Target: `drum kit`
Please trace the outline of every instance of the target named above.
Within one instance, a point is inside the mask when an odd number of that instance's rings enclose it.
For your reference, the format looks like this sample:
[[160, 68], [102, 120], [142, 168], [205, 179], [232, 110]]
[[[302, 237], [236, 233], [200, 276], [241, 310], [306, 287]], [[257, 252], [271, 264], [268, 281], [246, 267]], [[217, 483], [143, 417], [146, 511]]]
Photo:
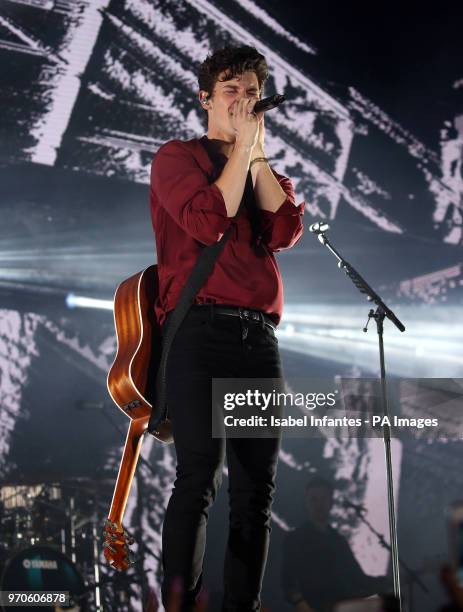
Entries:
[[[47, 483], [0, 485], [0, 591], [68, 591], [71, 598], [68, 607], [50, 606], [45, 610], [102, 611], [126, 612], [130, 609], [131, 582], [139, 582], [135, 577], [123, 576], [108, 569], [102, 554], [100, 536], [107, 506], [98, 500], [105, 499], [105, 482], [86, 479], [74, 479], [66, 481]], [[108, 493], [114, 484], [108, 483]]]

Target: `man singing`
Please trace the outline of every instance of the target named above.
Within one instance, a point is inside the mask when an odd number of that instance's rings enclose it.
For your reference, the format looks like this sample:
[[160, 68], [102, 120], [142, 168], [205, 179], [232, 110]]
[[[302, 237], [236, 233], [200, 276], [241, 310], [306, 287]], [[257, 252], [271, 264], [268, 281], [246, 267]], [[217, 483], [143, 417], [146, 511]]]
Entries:
[[[228, 463], [230, 518], [224, 573], [223, 612], [248, 612], [260, 610], [260, 595], [269, 542], [272, 503], [279, 445], [279, 438], [243, 438], [226, 440], [212, 437], [211, 408], [211, 378], [282, 378], [282, 372], [275, 330], [281, 318], [283, 302], [282, 280], [273, 252], [294, 246], [302, 234], [304, 203], [296, 206], [291, 180], [273, 171], [265, 154], [265, 133], [263, 113], [253, 113], [268, 74], [265, 58], [252, 47], [225, 47], [207, 58], [199, 68], [199, 101], [208, 118], [207, 136], [187, 141], [171, 140], [160, 148], [152, 163], [150, 202], [158, 256], [159, 290], [156, 312], [160, 325], [166, 325], [201, 249], [218, 241], [232, 223], [232, 232], [209, 278], [198, 293], [171, 346], [167, 365], [166, 398], [173, 431], [177, 460], [176, 480], [167, 508], [163, 529], [163, 604], [167, 606], [170, 589], [180, 582], [183, 593], [182, 611], [192, 610], [201, 589], [208, 513], [220, 486], [225, 455]], [[245, 191], [246, 176], [251, 170], [254, 197], [245, 197], [243, 212], [235, 218]]]

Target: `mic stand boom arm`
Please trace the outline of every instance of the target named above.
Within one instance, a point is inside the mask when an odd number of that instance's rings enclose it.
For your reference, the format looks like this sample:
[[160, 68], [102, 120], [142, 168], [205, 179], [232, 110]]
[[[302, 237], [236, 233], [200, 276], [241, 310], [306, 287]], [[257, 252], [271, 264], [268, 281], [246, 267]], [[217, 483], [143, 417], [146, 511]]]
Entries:
[[[392, 310], [390, 310], [380, 297], [369, 285], [357, 271], [345, 260], [341, 256], [331, 243], [323, 232], [318, 234], [319, 241], [328, 248], [338, 261], [338, 267], [346, 273], [360, 292], [367, 295], [367, 300], [374, 302], [377, 306], [377, 312], [380, 311], [383, 315], [383, 320], [385, 316], [402, 332], [405, 331], [405, 327], [395, 315]], [[374, 315], [369, 315], [370, 317]]]
[[[372, 308], [369, 312], [367, 324], [364, 329], [366, 333], [369, 320], [374, 317], [376, 323], [378, 335], [380, 359], [381, 385], [381, 393], [383, 416], [389, 417], [387, 400], [383, 332], [383, 326], [384, 318], [387, 317], [401, 332], [405, 331], [405, 327], [379, 296], [350, 264], [344, 260], [322, 231], [317, 231], [318, 239], [338, 260], [338, 267], [343, 270], [360, 292], [366, 295], [368, 300], [377, 304], [376, 312]], [[400, 588], [400, 579], [397, 532], [394, 497], [391, 448], [391, 435], [389, 425], [385, 424], [382, 426], [385, 449], [388, 499], [388, 510], [394, 592], [399, 602], [399, 608], [401, 612], [402, 606]]]

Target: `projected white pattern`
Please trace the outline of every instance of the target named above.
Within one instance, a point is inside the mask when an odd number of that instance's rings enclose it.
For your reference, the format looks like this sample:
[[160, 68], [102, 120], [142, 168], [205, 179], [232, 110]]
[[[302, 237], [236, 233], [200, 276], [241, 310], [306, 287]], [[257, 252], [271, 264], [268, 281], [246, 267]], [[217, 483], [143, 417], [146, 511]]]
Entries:
[[[462, 212], [463, 206], [463, 114], [454, 118], [453, 126], [447, 121], [441, 134], [441, 165], [442, 177], [440, 182], [433, 177], [428, 176], [431, 191], [435, 196], [437, 204], [432, 217], [437, 226], [443, 225], [446, 231], [444, 241], [450, 244], [461, 244], [463, 240], [463, 216]], [[451, 137], [449, 127], [455, 128], [456, 135]]]
[[[456, 147], [450, 142], [441, 158], [352, 86], [345, 93], [345, 102], [338, 101], [293, 65], [273, 52], [274, 42], [283, 39], [305, 53], [316, 54], [314, 48], [290, 34], [254, 2], [241, 0], [231, 3], [227, 14], [212, 2], [201, 0], [183, 3], [148, 0], [99, 0], [95, 2], [34, 2], [31, 9], [22, 1], [24, 13], [10, 14], [5, 5], [2, 24], [9, 34], [0, 44], [6, 57], [35, 55], [40, 66], [30, 76], [31, 100], [15, 112], [20, 115], [23, 128], [11, 138], [17, 142], [13, 156], [8, 148], [8, 159], [18, 156], [42, 164], [56, 165], [147, 183], [151, 157], [161, 143], [173, 137], [186, 138], [197, 136], [203, 131], [196, 96], [195, 67], [213, 47], [231, 42], [255, 44], [268, 58], [271, 76], [268, 89], [286, 93], [288, 97], [284, 112], [268, 115], [268, 151], [278, 169], [291, 175], [300, 198], [308, 201], [308, 212], [319, 217], [334, 219], [341, 200], [375, 226], [387, 232], [402, 233], [409, 229], [392, 203], [386, 177], [377, 178], [373, 168], [350, 167], [353, 138], [374, 137], [375, 129], [384, 134], [392, 146], [404, 147], [435, 201], [435, 209], [427, 212], [439, 223], [449, 205], [453, 211], [449, 229], [443, 239], [453, 245], [461, 240], [461, 180], [449, 175], [449, 158]], [[250, 24], [258, 15], [263, 28], [259, 33], [246, 28], [242, 14], [249, 14]], [[48, 16], [41, 21], [47, 26], [33, 35], [32, 20], [38, 12]], [[240, 24], [232, 16], [239, 9]], [[350, 181], [344, 180], [349, 169]]]
[[11, 433], [20, 419], [28, 416], [21, 407], [21, 390], [27, 380], [29, 367], [33, 358], [38, 357], [37, 348], [34, 341], [34, 337], [37, 327], [42, 321], [41, 317], [31, 314], [23, 316], [19, 313], [14, 311], [0, 310], [0, 404], [1, 408], [0, 415], [0, 477], [4, 477], [6, 469], [12, 467], [5, 462], [9, 454]]

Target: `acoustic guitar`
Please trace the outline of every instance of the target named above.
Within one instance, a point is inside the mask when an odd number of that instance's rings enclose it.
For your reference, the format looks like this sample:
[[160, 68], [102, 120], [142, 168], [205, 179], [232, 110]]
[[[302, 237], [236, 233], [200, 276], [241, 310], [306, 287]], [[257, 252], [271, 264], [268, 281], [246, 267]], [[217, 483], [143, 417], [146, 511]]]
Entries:
[[[130, 566], [129, 546], [133, 541], [122, 526], [123, 519], [144, 436], [152, 411], [157, 409], [153, 404], [156, 374], [158, 370], [162, 351], [161, 338], [161, 331], [155, 316], [154, 306], [159, 290], [157, 265], [153, 265], [122, 282], [117, 288], [114, 299], [114, 317], [117, 340], [117, 353], [107, 377], [108, 392], [115, 403], [129, 418], [130, 422], [108, 517], [103, 530], [103, 544], [104, 556], [115, 569], [124, 570]], [[165, 417], [160, 422], [156, 431], [151, 432], [158, 441], [167, 444], [173, 442], [171, 422]]]

